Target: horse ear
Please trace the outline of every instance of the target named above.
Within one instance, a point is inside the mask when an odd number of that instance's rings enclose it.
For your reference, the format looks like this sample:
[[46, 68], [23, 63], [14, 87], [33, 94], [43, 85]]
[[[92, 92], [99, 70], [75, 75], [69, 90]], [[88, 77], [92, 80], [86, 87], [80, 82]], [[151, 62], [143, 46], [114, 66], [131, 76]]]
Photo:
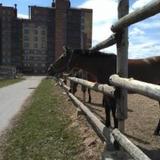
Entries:
[[67, 47], [65, 46], [63, 46], [64, 53], [65, 52], [67, 51]]
[[66, 55], [71, 52], [71, 49], [69, 47], [65, 46], [63, 46], [64, 54], [65, 55]]

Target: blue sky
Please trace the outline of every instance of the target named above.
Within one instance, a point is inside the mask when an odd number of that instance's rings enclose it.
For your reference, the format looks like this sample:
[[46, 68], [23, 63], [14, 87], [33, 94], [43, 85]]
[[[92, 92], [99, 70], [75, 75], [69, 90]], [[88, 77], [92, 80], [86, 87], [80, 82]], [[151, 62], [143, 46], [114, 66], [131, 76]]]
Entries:
[[[14, 6], [14, 4], [17, 4], [18, 5], [17, 9], [18, 7], [18, 12], [21, 14], [27, 15], [28, 13], [28, 5], [32, 5], [43, 6], [51, 6], [52, 0], [0, 0], [0, 4], [1, 3], [4, 5], [10, 6]], [[77, 6], [83, 3], [85, 1], [81, 0], [71, 0], [72, 6], [76, 7]]]
[[[133, 25], [129, 28], [129, 57], [132, 58], [140, 58], [159, 55], [160, 57], [160, 14], [157, 15], [152, 17], [148, 19]], [[117, 0], [71, 0], [71, 4], [73, 7], [88, 8], [92, 8], [93, 10], [93, 45], [94, 45], [103, 40], [109, 37], [112, 33], [110, 29], [111, 25], [117, 20]], [[51, 6], [51, 4], [52, 0], [0, 0], [0, 3], [3, 3], [3, 5], [12, 6], [16, 3], [18, 6], [17, 5], [18, 11], [18, 15], [22, 17], [27, 17], [28, 13], [28, 5]], [[131, 12], [143, 6], [151, 1], [152, 0], [130, 0], [130, 12]], [[104, 51], [108, 51], [116, 53], [116, 46], [108, 48]]]

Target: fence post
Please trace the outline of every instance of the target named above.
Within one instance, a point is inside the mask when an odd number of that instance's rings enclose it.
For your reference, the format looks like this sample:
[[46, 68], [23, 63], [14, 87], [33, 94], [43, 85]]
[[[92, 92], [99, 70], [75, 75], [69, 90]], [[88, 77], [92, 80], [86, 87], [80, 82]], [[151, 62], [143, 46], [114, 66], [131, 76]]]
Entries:
[[[128, 77], [128, 28], [124, 28], [120, 30], [119, 30], [117, 34], [116, 33], [117, 43], [117, 74], [121, 76], [122, 77]], [[118, 88], [117, 91], [116, 103], [117, 107], [117, 117], [119, 122], [118, 123], [120, 131], [123, 132], [125, 131], [125, 120], [127, 117], [127, 91], [126, 89], [122, 89]], [[119, 19], [127, 14], [128, 14], [129, 10], [129, 4], [128, 0], [118, 0], [118, 17]]]
[[[82, 86], [83, 96], [83, 101], [85, 104], [86, 100], [86, 89], [88, 89], [84, 86]], [[83, 79], [87, 79], [87, 72], [83, 70], [82, 71], [82, 77]]]

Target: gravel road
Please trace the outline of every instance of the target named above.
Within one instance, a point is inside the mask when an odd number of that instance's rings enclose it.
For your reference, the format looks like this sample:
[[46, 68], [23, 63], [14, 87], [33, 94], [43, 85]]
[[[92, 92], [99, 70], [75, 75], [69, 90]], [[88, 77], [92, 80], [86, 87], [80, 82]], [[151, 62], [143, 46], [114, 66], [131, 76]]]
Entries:
[[0, 134], [7, 128], [11, 120], [21, 109], [25, 101], [33, 92], [38, 86], [43, 78], [45, 78], [42, 76], [30, 76], [26, 77], [26, 80], [25, 80], [12, 85], [6, 87], [0, 88]]

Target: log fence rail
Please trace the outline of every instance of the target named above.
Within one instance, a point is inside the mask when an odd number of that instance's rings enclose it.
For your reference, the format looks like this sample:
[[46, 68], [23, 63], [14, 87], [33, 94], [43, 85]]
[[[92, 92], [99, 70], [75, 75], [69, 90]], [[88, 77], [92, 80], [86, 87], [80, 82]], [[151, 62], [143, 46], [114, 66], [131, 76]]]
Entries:
[[[143, 7], [136, 10], [131, 13], [128, 13], [129, 7], [129, 0], [118, 0], [118, 16], [119, 20], [111, 26], [111, 29], [114, 33], [110, 37], [93, 47], [89, 49], [91, 52], [106, 48], [111, 46], [115, 44], [117, 45], [117, 75], [112, 75], [110, 78], [110, 82], [115, 88], [111, 86], [94, 83], [84, 80], [77, 78], [69, 77], [68, 80], [78, 83], [96, 91], [103, 93], [116, 98], [117, 106], [117, 110], [120, 129], [111, 129], [107, 128], [90, 112], [88, 108], [86, 108], [84, 104], [80, 102], [77, 98], [67, 91], [68, 87], [64, 85], [62, 81], [60, 83], [67, 92], [69, 96], [74, 102], [78, 106], [82, 109], [82, 110], [93, 122], [99, 130], [105, 138], [111, 137], [113, 138], [109, 138], [110, 143], [115, 142], [110, 139], [114, 138], [120, 145], [123, 148], [136, 160], [149, 160], [150, 158], [148, 157], [139, 149], [126, 138], [122, 133], [125, 132], [125, 120], [127, 117], [127, 90], [130, 91], [141, 94], [160, 101], [160, 87], [157, 85], [150, 84], [131, 79], [127, 79], [128, 69], [128, 26], [143, 20], [156, 14], [160, 13], [160, 0], [154, 0], [149, 3]], [[116, 96], [114, 93], [117, 87], [120, 91], [120, 95]]]

